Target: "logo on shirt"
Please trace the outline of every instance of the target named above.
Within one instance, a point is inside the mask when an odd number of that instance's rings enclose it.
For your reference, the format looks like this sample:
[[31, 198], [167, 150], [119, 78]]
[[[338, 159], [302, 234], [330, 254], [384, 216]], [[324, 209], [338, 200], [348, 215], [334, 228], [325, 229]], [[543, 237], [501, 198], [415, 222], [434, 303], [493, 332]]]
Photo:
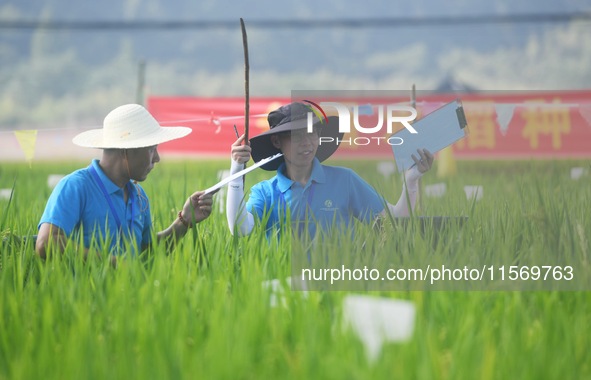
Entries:
[[326, 199], [324, 202], [324, 207], [320, 208], [321, 211], [324, 211], [333, 212], [338, 210], [338, 207], [333, 207], [333, 201], [330, 199]]

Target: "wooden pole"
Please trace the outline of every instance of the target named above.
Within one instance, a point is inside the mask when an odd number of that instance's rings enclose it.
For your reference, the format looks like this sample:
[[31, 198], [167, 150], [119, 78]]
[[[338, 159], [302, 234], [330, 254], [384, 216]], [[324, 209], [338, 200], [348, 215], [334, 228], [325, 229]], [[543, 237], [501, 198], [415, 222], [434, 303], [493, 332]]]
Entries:
[[[419, 187], [418, 198], [418, 209], [422, 209], [423, 204], [422, 195], [423, 191], [422, 190], [422, 180], [423, 179], [419, 178], [418, 183]], [[415, 109], [416, 111], [416, 87], [414, 83], [412, 84], [411, 93], [411, 100], [410, 98], [411, 103], [411, 107]]]
[[[244, 21], [241, 17], [240, 20], [242, 35], [243, 45], [245, 69], [245, 116], [244, 133], [245, 137], [244, 141], [246, 145], [249, 145], [249, 59], [248, 46], [247, 35]], [[243, 190], [245, 187], [245, 176], [243, 176]], [[244, 166], [246, 169], [246, 162]]]
[[245, 69], [245, 127], [244, 125], [245, 133], [245, 142], [248, 146], [249, 142], [249, 61], [248, 46], [247, 35], [245, 27], [244, 21], [241, 17], [240, 19], [242, 34], [244, 55]]
[[137, 80], [136, 99], [136, 103], [140, 105], [144, 105], [144, 99], [145, 77], [145, 70], [146, 64], [144, 60], [140, 60], [138, 64], [138, 76]]

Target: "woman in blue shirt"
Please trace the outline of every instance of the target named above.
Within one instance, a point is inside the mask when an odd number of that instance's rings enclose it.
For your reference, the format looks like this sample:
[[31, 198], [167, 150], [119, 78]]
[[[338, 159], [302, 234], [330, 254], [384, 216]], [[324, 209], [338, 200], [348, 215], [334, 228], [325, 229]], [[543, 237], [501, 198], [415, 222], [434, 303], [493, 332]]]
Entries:
[[326, 231], [336, 226], [346, 229], [353, 217], [368, 224], [389, 211], [394, 217], [409, 216], [408, 204], [414, 207], [418, 191], [418, 179], [432, 167], [433, 155], [426, 150], [418, 150], [418, 157], [413, 156], [416, 165], [405, 172], [405, 183], [399, 201], [394, 205], [388, 203], [368, 184], [351, 169], [339, 167], [325, 166], [320, 163], [336, 151], [343, 136], [338, 130], [338, 118], [329, 116], [327, 125], [322, 125], [317, 118], [312, 133], [307, 133], [307, 119], [310, 109], [304, 103], [291, 103], [268, 114], [270, 130], [250, 139], [250, 146], [245, 144], [243, 135], [232, 146], [232, 158], [231, 173], [237, 173], [252, 156], [255, 162], [280, 152], [284, 155], [262, 166], [266, 170], [277, 170], [277, 175], [252, 187], [246, 207], [242, 206], [243, 194], [243, 182], [241, 178], [230, 183], [227, 196], [227, 219], [231, 232], [246, 235], [252, 231], [256, 220], [266, 220], [268, 232], [285, 220], [286, 215], [290, 214], [292, 223], [307, 225], [309, 234], [313, 237], [319, 228]]

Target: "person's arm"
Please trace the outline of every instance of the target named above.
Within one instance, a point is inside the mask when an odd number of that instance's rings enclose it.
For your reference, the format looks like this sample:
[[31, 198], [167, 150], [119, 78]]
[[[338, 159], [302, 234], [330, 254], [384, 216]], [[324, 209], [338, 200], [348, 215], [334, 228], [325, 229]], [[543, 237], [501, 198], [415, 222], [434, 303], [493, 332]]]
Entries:
[[[49, 198], [39, 223], [35, 248], [37, 255], [44, 260], [52, 253], [63, 254], [67, 245], [70, 236], [81, 221], [82, 209], [85, 203], [88, 192], [84, 190], [87, 179], [82, 172], [75, 172], [61, 180], [53, 190]], [[85, 258], [88, 253], [88, 249], [86, 247], [83, 253]]]
[[[68, 239], [66, 233], [59, 227], [50, 223], [43, 223], [39, 228], [35, 248], [37, 254], [41, 259], [45, 260], [49, 252], [50, 248], [55, 252], [63, 253], [65, 249]], [[88, 248], [84, 248], [84, 259], [86, 259], [88, 255]]]
[[411, 168], [404, 173], [404, 181], [401, 195], [395, 206], [387, 202], [387, 209], [384, 209], [380, 215], [380, 217], [387, 216], [388, 211], [392, 217], [406, 217], [410, 216], [412, 210], [414, 210], [419, 190], [419, 180], [425, 172], [427, 172], [431, 168], [434, 158], [432, 154], [427, 149], [419, 150], [418, 151], [420, 158], [419, 160], [413, 153], [412, 157], [416, 165]]
[[[244, 236], [250, 234], [254, 226], [254, 218], [252, 214], [247, 211], [243, 201], [244, 197], [243, 182], [242, 178], [239, 178], [229, 183], [227, 192], [226, 207], [226, 213], [228, 225], [233, 236], [236, 232], [240, 236]], [[240, 164], [232, 160], [231, 169], [231, 175], [241, 170], [244, 166], [244, 164]]]
[[157, 238], [159, 242], [163, 239], [168, 240], [172, 239], [173, 243], [185, 236], [188, 230], [204, 220], [211, 214], [213, 201], [212, 194], [203, 194], [203, 191], [199, 191], [194, 193], [188, 198], [178, 216], [169, 227], [164, 230], [157, 233]]
[[63, 230], [57, 226], [50, 223], [43, 223], [40, 227], [38, 232], [35, 249], [39, 257], [44, 260], [47, 258], [48, 251], [50, 246], [55, 247], [53, 248], [62, 254], [65, 249], [67, 240], [67, 236]]
[[[254, 218], [252, 214], [247, 211], [243, 202], [244, 197], [243, 180], [241, 177], [229, 183], [227, 192], [226, 207], [226, 213], [228, 225], [231, 232], [234, 236], [235, 231], [240, 236], [249, 235], [254, 227]], [[243, 169], [245, 164], [250, 158], [251, 147], [247, 145], [241, 145], [244, 140], [244, 134], [238, 138], [238, 139], [232, 146], [231, 175], [236, 173]]]

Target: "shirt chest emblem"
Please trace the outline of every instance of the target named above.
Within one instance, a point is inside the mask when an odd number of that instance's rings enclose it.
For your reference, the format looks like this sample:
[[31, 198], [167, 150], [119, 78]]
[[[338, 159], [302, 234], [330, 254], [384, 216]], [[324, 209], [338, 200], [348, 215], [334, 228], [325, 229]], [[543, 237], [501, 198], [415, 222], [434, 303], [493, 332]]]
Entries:
[[338, 207], [334, 207], [334, 202], [330, 199], [326, 199], [323, 203], [323, 207], [320, 208], [320, 211], [324, 211], [333, 212], [338, 210]]

